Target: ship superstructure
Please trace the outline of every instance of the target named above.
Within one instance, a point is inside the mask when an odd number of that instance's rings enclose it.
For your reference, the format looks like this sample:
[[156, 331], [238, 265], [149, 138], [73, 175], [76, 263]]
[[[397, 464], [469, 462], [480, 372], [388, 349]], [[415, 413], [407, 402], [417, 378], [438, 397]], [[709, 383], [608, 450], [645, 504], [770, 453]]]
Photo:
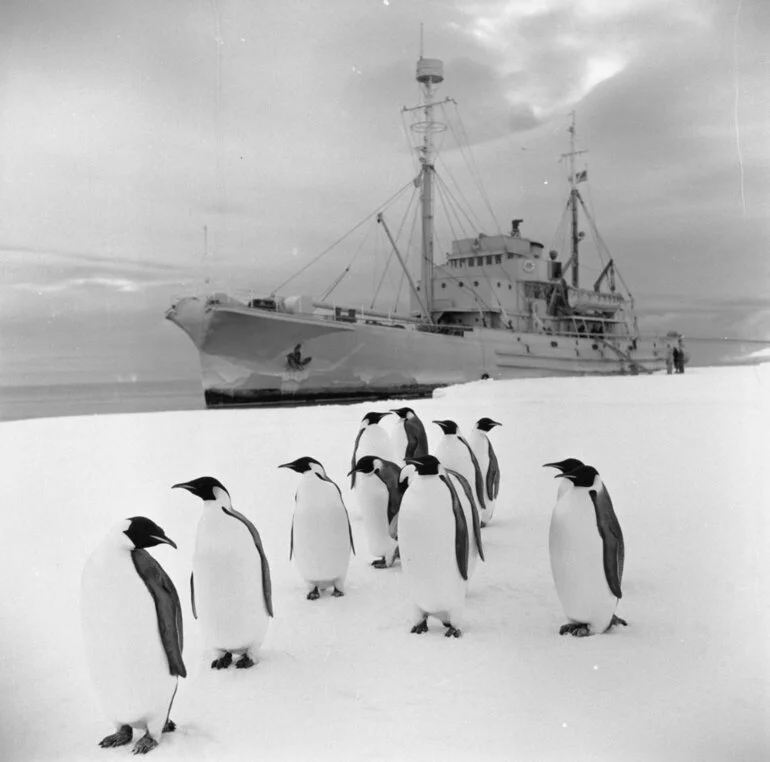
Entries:
[[167, 317], [188, 333], [200, 353], [204, 391], [208, 405], [247, 403], [294, 403], [370, 397], [424, 395], [443, 385], [489, 378], [498, 379], [535, 376], [653, 372], [663, 368], [671, 337], [642, 338], [633, 315], [633, 299], [617, 289], [615, 265], [610, 257], [590, 288], [581, 287], [579, 277], [580, 251], [579, 210], [586, 211], [578, 186], [586, 174], [576, 170], [575, 119], [570, 123], [570, 151], [562, 156], [567, 161], [570, 192], [565, 211], [569, 226], [569, 251], [563, 255], [521, 235], [522, 219], [512, 219], [509, 231], [454, 239], [443, 263], [434, 263], [434, 216], [436, 177], [434, 137], [446, 128], [436, 117], [436, 108], [447, 101], [435, 101], [437, 89], [443, 80], [443, 64], [439, 59], [419, 58], [416, 75], [421, 91], [421, 104], [403, 110], [417, 117], [411, 128], [418, 134], [420, 238], [420, 278], [415, 281], [383, 214], [377, 216], [411, 288], [409, 313], [344, 306], [307, 296], [281, 296], [274, 294], [241, 300], [224, 293], [182, 298], [167, 311]]

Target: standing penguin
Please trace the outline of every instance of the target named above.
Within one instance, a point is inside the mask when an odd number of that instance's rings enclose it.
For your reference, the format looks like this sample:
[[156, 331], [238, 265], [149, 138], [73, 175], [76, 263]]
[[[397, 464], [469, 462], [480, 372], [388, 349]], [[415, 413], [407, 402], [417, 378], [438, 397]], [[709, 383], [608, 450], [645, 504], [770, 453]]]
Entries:
[[484, 490], [485, 508], [481, 515], [482, 527], [491, 522], [494, 513], [499, 490], [500, 478], [499, 463], [493, 446], [487, 434], [494, 428], [502, 424], [488, 417], [483, 417], [476, 422], [468, 440], [471, 448], [478, 461]]
[[273, 611], [270, 568], [258, 530], [248, 518], [233, 508], [229, 492], [216, 478], [206, 476], [172, 486], [187, 490], [201, 499], [205, 505], [198, 525], [190, 584], [193, 615], [200, 620], [206, 646], [220, 655], [211, 662], [211, 669], [225, 669], [232, 664], [234, 654], [240, 655], [235, 667], [242, 669], [251, 667], [263, 643]]
[[295, 498], [295, 507], [292, 523], [290, 543], [290, 560], [295, 556], [299, 570], [309, 589], [307, 600], [317, 600], [320, 596], [320, 591], [329, 587], [334, 587], [332, 595], [338, 597], [344, 595], [344, 583], [347, 575], [351, 552], [355, 553], [352, 532], [347, 511], [339, 488], [327, 475], [321, 463], [310, 457], [301, 457], [278, 468], [290, 468], [302, 476]]
[[[616, 533], [620, 540], [619, 545], [619, 553], [618, 560], [620, 581], [622, 581], [624, 566], [624, 544], [622, 531], [606, 486], [602, 481], [598, 491], [601, 493], [603, 503], [608, 509], [610, 517], [610, 521], [615, 528]], [[585, 465], [581, 460], [574, 458], [568, 458], [561, 461], [544, 464], [544, 467], [552, 467], [557, 468], [563, 475]], [[567, 479], [560, 482], [557, 494], [557, 501], [567, 491], [572, 489], [572, 485], [571, 481]]]
[[625, 621], [615, 616], [618, 601], [622, 597], [621, 586], [624, 551], [623, 536], [609, 496], [596, 469], [583, 464], [570, 471], [556, 475], [568, 482], [568, 487], [557, 500], [551, 519], [549, 541], [550, 562], [557, 593], [569, 623], [560, 627], [560, 634], [568, 633], [580, 637], [606, 631], [615, 624], [627, 625]]
[[407, 406], [390, 411], [397, 414], [398, 420], [391, 434], [391, 440], [393, 444], [393, 460], [400, 464], [404, 462], [409, 458], [421, 457], [429, 453], [427, 436], [422, 422], [412, 409]]
[[403, 493], [399, 483], [400, 468], [394, 463], [369, 454], [359, 459], [354, 466], [351, 475], [359, 474], [354, 489], [359, 503], [369, 550], [373, 555], [379, 557], [371, 564], [376, 568], [386, 568], [392, 566], [398, 554], [397, 531], [397, 520]]
[[175, 727], [169, 716], [180, 676], [186, 678], [186, 669], [182, 658], [183, 634], [181, 605], [174, 584], [160, 565], [145, 549], [162, 543], [177, 547], [159, 526], [146, 517], [138, 516], [123, 521], [110, 531], [88, 559], [82, 574], [81, 613], [86, 656], [91, 676], [105, 711], [116, 727], [115, 733], [102, 739], [99, 745], [106, 748], [127, 744], [132, 740], [133, 728], [145, 729], [145, 735], [134, 744], [134, 754], [146, 754], [158, 745], [162, 732], [174, 731]]
[[368, 412], [363, 418], [355, 441], [351, 463], [351, 488], [355, 488], [357, 472], [355, 467], [360, 458], [369, 455], [376, 456], [387, 461], [393, 461], [393, 446], [389, 434], [380, 424], [380, 420], [391, 413]]
[[456, 489], [447, 477], [446, 471], [434, 456], [427, 455], [408, 460], [416, 469], [408, 474], [409, 485], [403, 497], [399, 517], [399, 545], [404, 578], [414, 604], [415, 623], [410, 632], [420, 634], [428, 630], [427, 618], [431, 615], [439, 619], [446, 628], [445, 637], [461, 637], [459, 626], [467, 590], [469, 546], [469, 531]]
[[445, 468], [458, 472], [465, 478], [472, 487], [481, 526], [485, 526], [487, 515], [487, 510], [484, 484], [479, 463], [469, 443], [461, 434], [456, 423], [451, 420], [432, 421], [441, 428], [443, 435], [436, 448], [435, 455]]

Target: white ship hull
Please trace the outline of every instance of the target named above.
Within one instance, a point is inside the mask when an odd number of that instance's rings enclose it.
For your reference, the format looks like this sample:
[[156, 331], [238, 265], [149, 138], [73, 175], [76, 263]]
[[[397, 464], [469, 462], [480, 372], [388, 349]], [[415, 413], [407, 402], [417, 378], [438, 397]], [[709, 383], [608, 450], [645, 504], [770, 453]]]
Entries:
[[340, 320], [325, 316], [294, 314], [252, 308], [238, 302], [212, 302], [201, 297], [184, 297], [168, 311], [167, 318], [184, 329], [199, 350], [204, 391], [207, 405], [300, 403], [394, 396], [418, 396], [430, 394], [437, 387], [483, 379], [504, 379], [566, 375], [616, 374], [658, 371], [665, 366], [666, 342], [663, 338], [652, 340], [526, 333], [487, 328], [470, 328], [458, 336], [422, 331], [417, 324], [394, 324], [373, 320]]

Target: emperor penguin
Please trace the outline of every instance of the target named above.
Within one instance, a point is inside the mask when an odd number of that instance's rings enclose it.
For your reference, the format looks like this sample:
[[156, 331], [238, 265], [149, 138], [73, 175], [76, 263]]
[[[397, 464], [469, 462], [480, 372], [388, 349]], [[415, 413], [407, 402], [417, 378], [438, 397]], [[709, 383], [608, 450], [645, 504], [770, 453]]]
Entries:
[[459, 473], [466, 479], [471, 486], [475, 500], [475, 504], [481, 526], [485, 525], [487, 518], [487, 510], [484, 484], [479, 463], [468, 441], [462, 436], [456, 423], [451, 420], [432, 421], [441, 428], [443, 435], [436, 448], [435, 455], [445, 468]]
[[492, 428], [503, 425], [488, 417], [482, 417], [476, 422], [468, 440], [471, 448], [479, 464], [483, 486], [486, 506], [482, 516], [482, 525], [489, 524], [493, 517], [499, 492], [500, 476], [499, 463], [493, 446], [488, 435]]
[[292, 469], [302, 476], [295, 497], [295, 508], [292, 521], [289, 559], [296, 558], [297, 567], [308, 588], [307, 600], [317, 600], [322, 590], [333, 587], [332, 596], [339, 597], [344, 595], [344, 583], [347, 575], [351, 553], [355, 553], [353, 537], [348, 514], [339, 487], [328, 477], [322, 464], [313, 458], [305, 456], [278, 467]]
[[380, 424], [381, 419], [390, 414], [390, 410], [382, 413], [378, 412], [370, 412], [363, 416], [355, 442], [351, 462], [351, 489], [355, 487], [357, 474], [355, 467], [360, 458], [370, 455], [375, 456], [387, 461], [393, 461], [393, 445], [388, 432]]
[[551, 519], [549, 539], [550, 562], [557, 593], [569, 622], [560, 628], [560, 635], [568, 633], [580, 637], [607, 631], [615, 624], [628, 624], [614, 614], [622, 594], [621, 587], [624, 556], [624, 544], [622, 532], [609, 496], [596, 469], [587, 465], [581, 465], [567, 472], [557, 474], [556, 478], [564, 479], [568, 486], [557, 500]]
[[407, 460], [407, 464], [415, 467], [404, 476], [410, 483], [403, 496], [399, 517], [399, 545], [404, 579], [414, 606], [414, 624], [411, 633], [421, 634], [428, 630], [428, 616], [435, 616], [446, 628], [445, 637], [460, 637], [462, 633], [459, 627], [467, 590], [469, 546], [469, 531], [456, 489], [448, 477], [445, 469], [434, 456], [428, 455]]
[[358, 475], [354, 489], [360, 508], [369, 550], [371, 554], [377, 557], [372, 566], [376, 568], [384, 568], [391, 567], [398, 556], [398, 546], [397, 537], [398, 515], [403, 494], [399, 482], [400, 468], [393, 462], [371, 455], [365, 455], [356, 462], [350, 474]]
[[181, 604], [173, 582], [161, 566], [145, 549], [161, 544], [177, 547], [158, 525], [146, 517], [137, 516], [122, 521], [110, 531], [91, 554], [83, 569], [81, 591], [81, 615], [86, 657], [91, 676], [105, 712], [115, 725], [116, 732], [101, 740], [100, 746], [107, 748], [128, 744], [132, 740], [133, 728], [144, 729], [146, 734], [132, 747], [135, 754], [146, 754], [158, 745], [162, 733], [175, 730], [170, 713], [180, 677], [187, 677], [182, 656], [183, 630]]
[[411, 408], [407, 407], [391, 410], [397, 415], [398, 419], [391, 433], [391, 440], [393, 444], [393, 460], [401, 465], [409, 458], [421, 457], [428, 454], [429, 450], [427, 437], [423, 423]]
[[219, 480], [209, 476], [204, 476], [171, 487], [185, 489], [202, 500], [204, 507], [198, 524], [190, 585], [193, 616], [200, 620], [205, 646], [218, 655], [211, 663], [211, 669], [227, 669], [233, 662], [233, 653], [240, 656], [234, 665], [241, 670], [252, 667], [265, 638], [270, 620], [273, 616], [271, 574], [268, 560], [258, 530], [247, 517], [233, 508], [229, 492]]

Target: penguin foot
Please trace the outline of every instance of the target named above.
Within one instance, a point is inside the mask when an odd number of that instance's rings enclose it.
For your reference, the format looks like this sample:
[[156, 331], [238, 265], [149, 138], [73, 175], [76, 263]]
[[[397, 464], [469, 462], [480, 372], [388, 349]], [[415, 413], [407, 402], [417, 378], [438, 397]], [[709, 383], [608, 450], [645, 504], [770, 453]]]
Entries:
[[255, 662], [248, 654], [244, 653], [235, 665], [237, 669], [247, 669], [254, 666]]
[[117, 732], [104, 738], [100, 741], [99, 746], [103, 748], [108, 748], [115, 747], [127, 744], [132, 740], [133, 731], [130, 725], [124, 725], [119, 728]]
[[418, 634], [422, 634], [428, 631], [428, 627], [427, 620], [423, 620], [417, 624], [412, 627], [411, 633]]
[[609, 629], [616, 625], [628, 626], [627, 622], [623, 619], [613, 615], [611, 622], [607, 629]]
[[562, 635], [569, 633], [575, 637], [585, 637], [591, 635], [590, 630], [588, 625], [583, 623], [576, 623], [572, 622], [564, 625], [560, 627], [559, 634]]
[[316, 600], [320, 597], [320, 593], [317, 587], [316, 587], [306, 595], [308, 601], [309, 600]]
[[444, 624], [447, 628], [445, 633], [445, 637], [450, 638], [450, 637], [459, 638], [462, 636], [462, 631], [449, 624], [450, 625]]
[[133, 748], [132, 753], [135, 754], [145, 754], [158, 746], [158, 742], [147, 733], [147, 734], [137, 741]]
[[340, 590], [336, 587], [335, 586], [331, 596], [335, 597], [342, 597], [346, 594], [344, 592]]
[[371, 563], [371, 566], [375, 568], [380, 569], [387, 568], [387, 564], [384, 557], [383, 558], [377, 559]]
[[230, 652], [226, 652], [223, 656], [218, 659], [213, 660], [211, 664], [211, 668], [219, 670], [228, 668], [232, 663], [232, 655]]
[[485, 521], [481, 521], [480, 523], [480, 527], [483, 528], [484, 528], [488, 525], [487, 524]]
[[165, 724], [162, 730], [163, 733], [168, 733], [176, 731], [176, 724], [170, 719], [168, 719]]

